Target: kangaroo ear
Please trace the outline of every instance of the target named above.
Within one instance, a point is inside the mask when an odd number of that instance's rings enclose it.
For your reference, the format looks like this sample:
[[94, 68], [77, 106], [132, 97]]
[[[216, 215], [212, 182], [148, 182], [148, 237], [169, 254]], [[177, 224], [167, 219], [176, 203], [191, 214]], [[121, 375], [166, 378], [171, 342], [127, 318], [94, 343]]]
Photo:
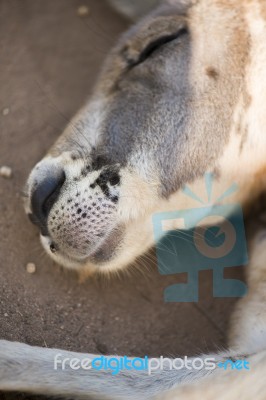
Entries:
[[108, 1], [115, 10], [129, 19], [135, 21], [144, 16], [147, 14], [158, 5], [164, 1], [160, 0], [108, 0]]

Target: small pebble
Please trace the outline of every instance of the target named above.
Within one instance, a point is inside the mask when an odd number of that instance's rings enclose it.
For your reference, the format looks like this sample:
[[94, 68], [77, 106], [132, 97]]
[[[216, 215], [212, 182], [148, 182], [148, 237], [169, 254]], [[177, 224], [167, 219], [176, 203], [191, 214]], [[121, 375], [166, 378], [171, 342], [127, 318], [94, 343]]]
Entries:
[[36, 265], [33, 263], [28, 263], [26, 267], [26, 271], [30, 274], [32, 274], [36, 272]]
[[4, 108], [2, 111], [2, 115], [5, 116], [7, 116], [9, 113], [9, 108]]
[[83, 5], [81, 6], [79, 6], [77, 10], [77, 15], [81, 17], [85, 17], [85, 16], [89, 15], [89, 8], [87, 6]]
[[0, 176], [8, 179], [11, 178], [12, 174], [12, 169], [10, 167], [6, 166], [2, 166], [1, 168], [0, 166]]
[[5, 313], [4, 316], [7, 317], [8, 317], [8, 313]]

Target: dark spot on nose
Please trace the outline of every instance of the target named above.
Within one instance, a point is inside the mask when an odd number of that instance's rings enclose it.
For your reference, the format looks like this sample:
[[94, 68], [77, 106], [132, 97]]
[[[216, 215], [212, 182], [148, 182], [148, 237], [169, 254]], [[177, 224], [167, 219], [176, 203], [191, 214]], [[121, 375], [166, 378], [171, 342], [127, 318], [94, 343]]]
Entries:
[[114, 186], [120, 183], [120, 177], [117, 168], [110, 167], [105, 169], [101, 172], [99, 176], [94, 183], [90, 185], [91, 188], [95, 188], [95, 185], [98, 185], [101, 189], [104, 195], [108, 198], [110, 198], [110, 191], [108, 185], [109, 184], [110, 186]]
[[99, 177], [96, 181], [96, 182], [100, 187], [108, 183], [113, 186], [119, 183], [120, 182], [120, 178], [118, 173], [115, 169], [109, 168], [111, 169], [107, 169], [101, 173]]
[[37, 224], [41, 230], [42, 235], [47, 236], [48, 234], [47, 223], [47, 219], [50, 211], [53, 206], [58, 198], [60, 191], [61, 190], [66, 178], [63, 170], [56, 170], [52, 169], [48, 171], [47, 170], [45, 178], [41, 182], [37, 184], [33, 192], [31, 199], [31, 205], [33, 214], [32, 218], [35, 224]]
[[118, 174], [116, 173], [115, 173], [112, 175], [111, 176], [109, 181], [111, 186], [114, 186], [120, 183], [120, 178]]

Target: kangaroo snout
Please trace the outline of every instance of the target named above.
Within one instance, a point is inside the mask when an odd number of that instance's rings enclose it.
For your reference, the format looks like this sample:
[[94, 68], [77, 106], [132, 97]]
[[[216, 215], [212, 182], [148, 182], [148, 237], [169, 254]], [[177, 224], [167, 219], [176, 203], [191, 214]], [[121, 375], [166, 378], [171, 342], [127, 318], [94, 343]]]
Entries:
[[[107, 259], [111, 256], [116, 243], [115, 239], [118, 235], [117, 226], [119, 225], [117, 211], [119, 198], [120, 180], [118, 169], [110, 165], [96, 170], [89, 166], [85, 167], [85, 160], [70, 160], [66, 158], [47, 157], [34, 168], [28, 182], [28, 198], [26, 209], [30, 219], [40, 230], [43, 244], [50, 255], [60, 262], [60, 258], [64, 258], [81, 263], [86, 262], [91, 259], [96, 260], [100, 263]], [[108, 238], [109, 247], [107, 251], [104, 246]]]

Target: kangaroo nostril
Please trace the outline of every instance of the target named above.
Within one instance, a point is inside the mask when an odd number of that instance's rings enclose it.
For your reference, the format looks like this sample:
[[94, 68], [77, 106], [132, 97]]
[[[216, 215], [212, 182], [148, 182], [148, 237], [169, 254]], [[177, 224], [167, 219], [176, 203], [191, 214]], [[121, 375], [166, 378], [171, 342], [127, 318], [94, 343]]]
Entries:
[[38, 184], [36, 186], [31, 198], [31, 202], [32, 210], [35, 222], [39, 225], [41, 229], [43, 234], [48, 234], [46, 224], [47, 226], [47, 218], [50, 211], [57, 199], [59, 195], [61, 189], [66, 179], [64, 171], [56, 169], [58, 170], [50, 170], [46, 175], [44, 179]]

